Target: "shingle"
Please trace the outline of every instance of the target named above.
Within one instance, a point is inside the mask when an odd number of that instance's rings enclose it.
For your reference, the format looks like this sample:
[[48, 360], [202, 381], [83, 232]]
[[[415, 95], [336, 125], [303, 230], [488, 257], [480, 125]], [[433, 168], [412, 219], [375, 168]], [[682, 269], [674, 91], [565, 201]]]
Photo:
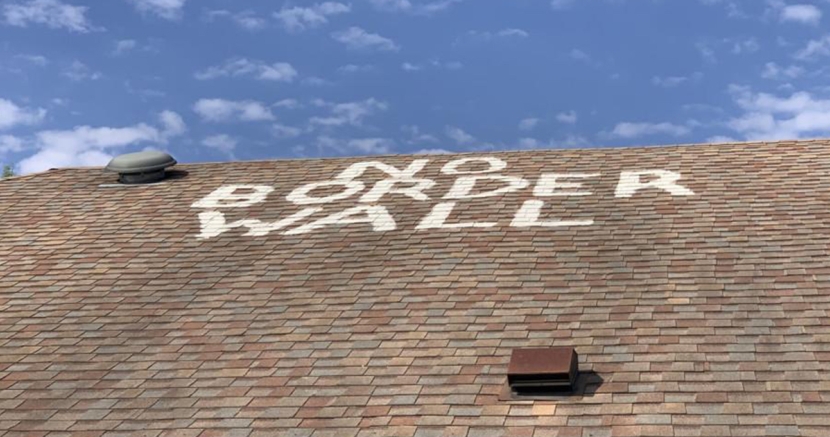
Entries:
[[[179, 165], [188, 176], [151, 186], [102, 188], [116, 177], [96, 169], [65, 169], [0, 181], [0, 429], [3, 436], [296, 436], [650, 436], [830, 435], [829, 333], [830, 271], [827, 196], [830, 141], [818, 141], [636, 148], [476, 153], [462, 157], [496, 157], [507, 164], [500, 174], [527, 179], [530, 187], [500, 196], [444, 199], [459, 176], [441, 171], [445, 164], [462, 156], [395, 156]], [[430, 160], [416, 176], [436, 181], [423, 201], [398, 191], [364, 204], [386, 208], [396, 229], [374, 229], [366, 223], [322, 227], [296, 236], [282, 233], [361, 204], [359, 197], [389, 175], [372, 168], [356, 178], [365, 189], [353, 196], [307, 206], [322, 208], [282, 230], [259, 228], [260, 235], [246, 235], [244, 227], [279, 221], [305, 208], [285, 198], [298, 187], [312, 182], [335, 181], [312, 194], [338, 194], [336, 176], [356, 162], [377, 161], [403, 169], [417, 158]], [[585, 378], [578, 393], [543, 402], [500, 400], [510, 351], [516, 347], [575, 346]], [[274, 188], [264, 201], [239, 208], [214, 208], [232, 228], [203, 240], [197, 201], [223, 185], [259, 185]], [[647, 187], [628, 197], [616, 197], [624, 173], [651, 169], [676, 171], [693, 196]], [[579, 181], [590, 195], [546, 196], [533, 191], [541, 173], [598, 174]], [[458, 185], [474, 191], [503, 188], [504, 182], [469, 179]], [[535, 226], [523, 226], [536, 215], [527, 201], [543, 201]], [[371, 217], [381, 223], [384, 211], [375, 207]], [[421, 222], [446, 228], [417, 229]]]

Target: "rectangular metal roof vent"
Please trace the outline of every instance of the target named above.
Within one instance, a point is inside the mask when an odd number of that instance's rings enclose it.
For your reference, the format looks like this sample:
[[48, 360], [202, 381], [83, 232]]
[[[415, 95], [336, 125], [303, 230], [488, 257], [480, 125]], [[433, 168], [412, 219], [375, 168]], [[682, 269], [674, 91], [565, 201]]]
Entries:
[[578, 356], [573, 347], [555, 347], [551, 348], [521, 349], [513, 349], [508, 368], [508, 385], [513, 396], [551, 396], [560, 395], [574, 391], [578, 372]]

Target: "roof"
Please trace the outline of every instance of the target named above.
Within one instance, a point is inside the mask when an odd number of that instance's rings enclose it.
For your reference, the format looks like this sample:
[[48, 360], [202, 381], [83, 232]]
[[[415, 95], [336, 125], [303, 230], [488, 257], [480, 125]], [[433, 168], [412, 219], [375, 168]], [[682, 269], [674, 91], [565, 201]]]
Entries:
[[[828, 436], [830, 425], [830, 141], [793, 142], [276, 161], [178, 165], [164, 183], [136, 186], [116, 185], [117, 176], [99, 168], [55, 170], [0, 182], [0, 436], [427, 436]], [[576, 394], [547, 401], [500, 401], [510, 354], [515, 347], [576, 346], [582, 373]]]

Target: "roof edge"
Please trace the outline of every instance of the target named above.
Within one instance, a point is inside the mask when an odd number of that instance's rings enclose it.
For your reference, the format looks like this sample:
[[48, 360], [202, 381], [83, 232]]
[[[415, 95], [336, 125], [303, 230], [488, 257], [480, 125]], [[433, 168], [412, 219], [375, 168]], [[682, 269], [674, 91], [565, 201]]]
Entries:
[[[797, 143], [802, 144], [825, 143], [830, 147], [830, 137], [817, 137], [817, 138], [773, 140], [769, 141], [744, 141], [701, 143], [688, 143], [618, 146], [576, 147], [525, 149], [509, 149], [454, 152], [443, 154], [430, 154], [400, 153], [369, 155], [357, 155], [318, 157], [253, 159], [249, 160], [221, 161], [179, 162], [171, 169], [181, 166], [208, 165], [214, 165], [234, 163], [256, 163], [280, 161], [321, 161], [368, 158], [378, 159], [387, 158], [397, 158], [409, 156], [445, 156], [468, 155], [478, 155], [490, 153], [502, 154], [511, 153], [531, 153], [543, 151], [603, 151], [619, 149], [632, 149], [677, 148], [711, 146], [727, 146], [768, 145], [774, 144]], [[2, 180], [10, 180], [33, 177], [47, 174], [51, 172], [71, 170], [93, 170], [97, 169], [104, 170], [106, 166], [79, 166], [54, 168], [40, 172], [23, 175], [16, 175]]]

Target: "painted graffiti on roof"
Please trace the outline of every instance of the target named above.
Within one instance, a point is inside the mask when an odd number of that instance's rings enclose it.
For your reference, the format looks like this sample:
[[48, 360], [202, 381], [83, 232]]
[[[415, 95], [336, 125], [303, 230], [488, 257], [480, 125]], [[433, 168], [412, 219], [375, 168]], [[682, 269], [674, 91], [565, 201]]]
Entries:
[[[197, 238], [210, 239], [236, 228], [247, 228], [246, 236], [264, 236], [276, 231], [284, 235], [302, 235], [331, 226], [354, 224], [366, 224], [379, 233], [397, 230], [396, 220], [380, 202], [384, 197], [392, 194], [407, 196], [416, 201], [431, 201], [425, 192], [437, 184], [434, 180], [417, 176], [430, 160], [416, 159], [403, 169], [377, 161], [358, 162], [353, 164], [332, 179], [301, 185], [286, 196], [286, 200], [303, 209], [277, 221], [265, 222], [258, 219], [226, 220], [223, 209], [246, 208], [265, 201], [275, 188], [267, 185], [224, 185], [190, 206], [204, 210], [198, 215], [202, 230]], [[474, 228], [488, 228], [498, 225], [493, 222], [449, 222], [449, 218], [458, 203], [471, 199], [495, 197], [531, 188], [531, 181], [522, 177], [501, 174], [507, 167], [507, 163], [495, 157], [467, 157], [448, 162], [440, 169], [442, 173], [456, 178], [451, 187], [420, 221], [415, 230]], [[524, 201], [512, 218], [510, 226], [517, 228], [540, 227], [555, 228], [593, 225], [593, 220], [540, 220], [545, 198], [560, 196], [588, 196], [593, 194], [583, 186], [584, 181], [600, 175], [583, 173], [540, 173], [532, 188], [533, 199]], [[621, 171], [614, 197], [628, 198], [645, 189], [657, 189], [674, 196], [690, 196], [695, 194], [680, 183], [681, 174], [668, 170]], [[353, 199], [355, 206], [312, 221], [305, 220], [323, 210], [323, 205]], [[381, 170], [387, 177], [368, 187], [358, 179], [369, 169]], [[490, 190], [475, 190], [479, 184], [498, 187]], [[315, 196], [314, 191], [334, 192], [323, 196]]]

